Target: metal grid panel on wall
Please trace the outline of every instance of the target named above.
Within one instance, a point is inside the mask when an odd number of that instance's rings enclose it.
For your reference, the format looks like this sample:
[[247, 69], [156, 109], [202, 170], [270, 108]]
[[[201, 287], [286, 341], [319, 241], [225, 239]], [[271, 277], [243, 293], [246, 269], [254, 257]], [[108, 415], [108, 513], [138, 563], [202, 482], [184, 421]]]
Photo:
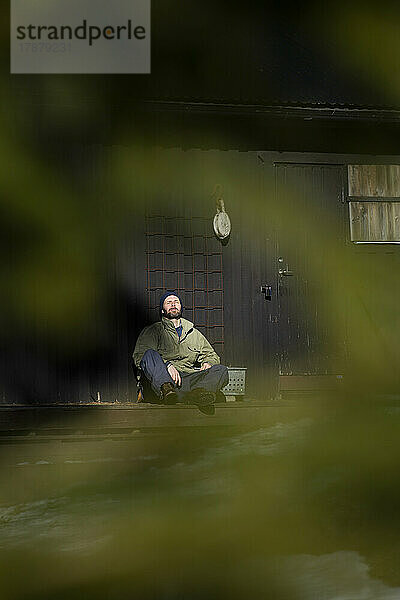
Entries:
[[222, 252], [220, 243], [213, 234], [210, 218], [188, 216], [176, 217], [160, 215], [146, 215], [147, 265], [147, 305], [149, 317], [153, 320], [158, 318], [159, 298], [164, 291], [175, 290], [181, 295], [184, 306], [184, 317], [193, 322], [198, 329], [205, 335], [220, 356], [222, 356], [224, 347], [223, 274]]

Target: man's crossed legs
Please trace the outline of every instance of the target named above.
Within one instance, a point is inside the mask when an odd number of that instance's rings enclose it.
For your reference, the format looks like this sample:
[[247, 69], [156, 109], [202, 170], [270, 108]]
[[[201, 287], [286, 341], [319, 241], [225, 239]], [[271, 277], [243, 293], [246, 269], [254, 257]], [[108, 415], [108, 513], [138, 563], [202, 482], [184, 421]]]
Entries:
[[174, 383], [163, 360], [158, 352], [154, 350], [147, 350], [143, 356], [140, 366], [144, 374], [150, 383], [155, 393], [159, 396], [162, 394], [161, 387], [167, 383], [171, 384], [177, 401], [181, 403], [192, 403], [200, 405], [211, 404], [215, 403], [215, 393], [227, 384], [229, 379], [227, 366], [221, 365], [214, 365], [207, 369], [190, 373], [184, 373], [180, 372], [181, 380], [181, 384], [178, 388]]

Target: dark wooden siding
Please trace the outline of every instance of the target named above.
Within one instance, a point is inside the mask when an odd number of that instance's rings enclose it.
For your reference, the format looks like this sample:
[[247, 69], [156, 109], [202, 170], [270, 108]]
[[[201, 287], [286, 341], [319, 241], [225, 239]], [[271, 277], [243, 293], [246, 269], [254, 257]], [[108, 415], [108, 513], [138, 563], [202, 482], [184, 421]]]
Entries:
[[[127, 210], [111, 178], [112, 149], [104, 147], [75, 146], [68, 151], [63, 145], [53, 157], [54, 164], [67, 180], [65, 189], [72, 189], [74, 205], [68, 208], [67, 216], [76, 218], [77, 224], [74, 231], [61, 212], [54, 221], [54, 245], [57, 250], [58, 240], [65, 245], [66, 260], [55, 265], [61, 273], [59, 280], [64, 281], [62, 270], [66, 268], [66, 302], [61, 296], [56, 320], [46, 309], [46, 290], [49, 295], [57, 294], [58, 279], [32, 282], [32, 287], [26, 290], [30, 312], [18, 313], [10, 331], [6, 334], [4, 327], [0, 352], [1, 393], [3, 402], [53, 403], [58, 402], [85, 402], [98, 399], [106, 401], [126, 401], [135, 398], [130, 357], [135, 339], [146, 318], [144, 307], [144, 245], [143, 241], [144, 221], [137, 207]], [[76, 272], [79, 276], [84, 268], [82, 279], [76, 279], [72, 264], [69, 278], [69, 254], [76, 258]], [[28, 257], [21, 271], [28, 282], [32, 277]], [[89, 298], [88, 304], [78, 304], [81, 287]], [[53, 237], [51, 237], [47, 254], [51, 258]], [[48, 198], [49, 208], [59, 203]], [[34, 284], [39, 287], [40, 296], [34, 294]], [[134, 197], [135, 186], [132, 182], [131, 196]], [[29, 248], [29, 237], [23, 249]], [[47, 240], [45, 230], [43, 236], [45, 244]]]
[[[276, 302], [276, 278], [273, 267], [277, 244], [271, 178], [259, 153], [255, 152], [231, 153], [229, 157], [231, 170], [234, 175], [228, 185], [229, 194], [226, 195], [225, 204], [232, 221], [232, 233], [228, 244], [224, 250], [225, 290], [225, 320], [226, 360], [228, 365], [247, 367], [247, 391], [250, 396], [257, 394], [264, 397], [277, 392], [277, 335]], [[260, 290], [262, 285], [271, 285], [273, 300], [268, 302]]]

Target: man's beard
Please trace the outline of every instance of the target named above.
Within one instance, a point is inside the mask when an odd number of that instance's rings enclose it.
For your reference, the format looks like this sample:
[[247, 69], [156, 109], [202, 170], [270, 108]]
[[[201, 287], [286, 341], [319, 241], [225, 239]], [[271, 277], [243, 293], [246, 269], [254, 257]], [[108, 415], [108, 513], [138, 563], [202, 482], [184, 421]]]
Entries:
[[164, 317], [171, 320], [174, 319], [180, 319], [182, 315], [182, 309], [172, 312], [170, 308], [168, 311], [164, 311]]

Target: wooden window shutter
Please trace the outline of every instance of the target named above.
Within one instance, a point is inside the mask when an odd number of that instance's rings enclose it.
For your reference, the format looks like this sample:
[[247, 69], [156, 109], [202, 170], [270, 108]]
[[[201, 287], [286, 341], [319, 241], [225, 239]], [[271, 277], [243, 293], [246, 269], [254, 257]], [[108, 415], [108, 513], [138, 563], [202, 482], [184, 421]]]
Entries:
[[348, 165], [348, 188], [349, 210], [351, 241], [359, 243], [400, 243], [400, 165]]

